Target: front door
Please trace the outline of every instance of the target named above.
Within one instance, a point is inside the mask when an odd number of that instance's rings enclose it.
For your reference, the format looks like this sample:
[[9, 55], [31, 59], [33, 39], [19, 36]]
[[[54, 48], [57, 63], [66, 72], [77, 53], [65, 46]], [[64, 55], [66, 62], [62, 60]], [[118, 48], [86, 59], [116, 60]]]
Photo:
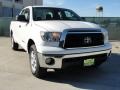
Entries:
[[24, 49], [27, 42], [27, 39], [30, 25], [29, 21], [30, 17], [30, 13], [29, 9], [24, 9], [22, 13], [20, 14], [23, 15], [24, 15], [26, 20], [19, 23], [19, 32], [20, 44]]

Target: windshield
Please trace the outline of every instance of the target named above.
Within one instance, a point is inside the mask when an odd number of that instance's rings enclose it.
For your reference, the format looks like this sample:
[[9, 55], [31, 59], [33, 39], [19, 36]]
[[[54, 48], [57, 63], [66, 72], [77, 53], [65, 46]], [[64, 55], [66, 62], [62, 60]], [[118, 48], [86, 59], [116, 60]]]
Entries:
[[71, 10], [59, 8], [52, 8], [38, 7], [33, 7], [33, 19], [34, 21], [47, 20], [63, 20], [76, 21], [80, 21], [80, 17], [75, 13]]

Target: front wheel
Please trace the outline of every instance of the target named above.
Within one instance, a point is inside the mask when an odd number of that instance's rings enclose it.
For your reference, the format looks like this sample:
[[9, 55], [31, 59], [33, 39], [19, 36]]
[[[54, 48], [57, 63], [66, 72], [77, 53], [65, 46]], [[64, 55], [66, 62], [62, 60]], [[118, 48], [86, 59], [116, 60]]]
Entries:
[[34, 44], [30, 46], [29, 55], [30, 63], [31, 71], [34, 76], [38, 78], [44, 77], [46, 74], [47, 70], [43, 68], [40, 67], [38, 56], [36, 48], [36, 46]]

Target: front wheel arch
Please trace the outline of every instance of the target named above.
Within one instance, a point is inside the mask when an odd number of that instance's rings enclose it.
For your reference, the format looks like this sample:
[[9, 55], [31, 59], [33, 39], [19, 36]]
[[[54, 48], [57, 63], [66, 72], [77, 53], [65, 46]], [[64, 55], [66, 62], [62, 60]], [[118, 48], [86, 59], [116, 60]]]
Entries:
[[31, 44], [32, 46], [34, 44], [35, 46], [35, 42], [31, 39], [28, 40], [27, 48], [28, 54], [30, 51]]
[[35, 44], [32, 44], [29, 49], [29, 55], [30, 65], [31, 71], [34, 76], [38, 78], [44, 78], [46, 76], [47, 70], [47, 69], [40, 67], [39, 58], [37, 52], [37, 50]]

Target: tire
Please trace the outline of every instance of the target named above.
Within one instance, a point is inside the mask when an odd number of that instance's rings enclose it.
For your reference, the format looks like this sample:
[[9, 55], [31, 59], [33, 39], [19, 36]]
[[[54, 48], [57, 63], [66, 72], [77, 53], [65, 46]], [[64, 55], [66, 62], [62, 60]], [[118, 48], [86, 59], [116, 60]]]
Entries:
[[38, 78], [42, 78], [46, 76], [47, 70], [48, 69], [42, 68], [40, 66], [39, 61], [37, 53], [36, 46], [34, 44], [30, 46], [29, 54], [30, 64], [31, 71], [34, 76]]
[[12, 46], [11, 44], [12, 49], [16, 51], [16, 49], [17, 51], [19, 46], [18, 43], [15, 42], [13, 36], [11, 36], [11, 42]]

